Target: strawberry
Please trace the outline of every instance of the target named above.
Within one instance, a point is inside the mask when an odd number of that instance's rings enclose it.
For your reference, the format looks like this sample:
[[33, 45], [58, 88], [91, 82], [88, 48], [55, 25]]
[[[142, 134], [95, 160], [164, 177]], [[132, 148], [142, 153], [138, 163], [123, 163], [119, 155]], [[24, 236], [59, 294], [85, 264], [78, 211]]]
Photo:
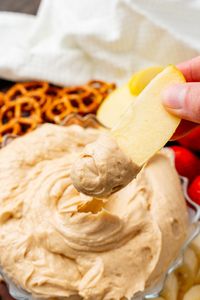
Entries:
[[195, 176], [199, 175], [200, 163], [199, 158], [189, 150], [183, 147], [179, 146], [171, 146], [175, 154], [175, 165], [177, 170], [180, 175], [189, 178], [189, 180], [192, 180]]
[[195, 128], [194, 128], [191, 132], [184, 137], [178, 140], [179, 144], [188, 148], [192, 150], [199, 151], [200, 151], [200, 126], [199, 126]]
[[188, 190], [188, 194], [193, 201], [199, 205], [200, 205], [200, 175], [198, 175], [192, 182], [189, 187]]

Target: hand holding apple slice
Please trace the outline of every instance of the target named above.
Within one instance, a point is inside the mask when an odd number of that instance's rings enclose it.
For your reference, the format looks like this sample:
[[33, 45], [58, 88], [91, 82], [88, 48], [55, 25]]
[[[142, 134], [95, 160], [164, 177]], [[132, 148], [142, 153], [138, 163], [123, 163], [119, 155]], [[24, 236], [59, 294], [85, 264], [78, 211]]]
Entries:
[[186, 82], [181, 72], [173, 66], [168, 66], [152, 80], [129, 107], [120, 119], [117, 125], [114, 126], [111, 132], [120, 147], [134, 162], [140, 166], [143, 164], [159, 150], [162, 148], [171, 137], [180, 123], [180, 118], [177, 117], [169, 113], [164, 107], [162, 103], [162, 92], [171, 85]]
[[100, 135], [99, 139], [93, 143], [87, 145], [80, 157], [74, 164], [71, 171], [71, 178], [75, 187], [81, 192], [97, 197], [105, 197], [127, 185], [137, 174], [145, 163], [158, 151], [163, 147], [173, 134], [181, 120], [167, 112], [162, 104], [162, 92], [171, 85], [186, 82], [181, 72], [177, 70], [174, 66], [168, 66], [152, 80], [133, 102], [129, 106], [118, 122], [109, 133]]

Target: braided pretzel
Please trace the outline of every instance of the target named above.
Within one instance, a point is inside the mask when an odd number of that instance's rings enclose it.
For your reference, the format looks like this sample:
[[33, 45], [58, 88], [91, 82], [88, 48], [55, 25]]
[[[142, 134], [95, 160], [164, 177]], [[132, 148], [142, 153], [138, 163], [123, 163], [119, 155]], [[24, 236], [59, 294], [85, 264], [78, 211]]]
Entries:
[[5, 102], [8, 102], [16, 100], [19, 97], [25, 95], [26, 91], [24, 87], [19, 83], [20, 84], [16, 84], [11, 87], [5, 94]]
[[71, 103], [72, 107], [78, 108], [78, 112], [81, 114], [91, 113], [96, 111], [103, 98], [101, 94], [96, 90], [86, 85], [87, 86], [78, 86], [70, 88], [65, 88], [61, 93], [61, 95], [66, 94], [68, 95], [68, 98]]
[[39, 122], [41, 120], [41, 116], [40, 109], [39, 105], [34, 99], [26, 97], [21, 97], [14, 101], [8, 103], [2, 107], [0, 115], [0, 124], [4, 124], [14, 119], [17, 120], [20, 118], [28, 117], [31, 119], [35, 119]]
[[26, 118], [19, 118], [18, 121], [18, 123], [20, 127], [20, 135], [33, 131], [38, 125], [40, 123], [36, 120], [38, 119], [32, 118], [34, 119]]
[[48, 88], [48, 83], [44, 82], [26, 82], [24, 83], [19, 83], [14, 85], [6, 92], [5, 97], [6, 102], [8, 102], [13, 101], [20, 97], [24, 95], [28, 96], [34, 95], [34, 93], [42, 95]]
[[26, 95], [30, 97], [36, 99], [39, 104], [43, 112], [44, 110], [45, 112], [46, 107], [49, 106], [52, 99], [58, 97], [60, 92], [61, 88], [56, 87], [52, 85], [50, 85], [46, 82], [28, 82], [22, 84], [26, 90]]
[[67, 96], [64, 96], [60, 99], [54, 100], [54, 102], [48, 107], [46, 111], [46, 115], [47, 119], [51, 122], [55, 122], [56, 124], [60, 124], [61, 121], [68, 115], [73, 112], [77, 112], [71, 104]]
[[51, 85], [50, 84], [45, 92], [46, 97], [47, 96], [54, 97], [58, 97], [60, 93], [63, 89], [63, 88], [58, 87]]
[[45, 92], [45, 100], [42, 104], [41, 106], [41, 110], [45, 118], [45, 112], [54, 100], [54, 99], [58, 98], [62, 90], [62, 89], [51, 85], [50, 84], [48, 88]]
[[50, 85], [46, 82], [38, 81], [35, 81], [31, 82], [25, 82], [20, 84], [25, 88], [27, 96], [30, 93], [36, 92], [45, 93], [47, 90], [49, 86]]
[[98, 107], [100, 102], [101, 96], [99, 96], [99, 99], [94, 97], [94, 94], [86, 94], [82, 99], [81, 97], [75, 94], [71, 94], [73, 95], [64, 96], [52, 102], [51, 105], [47, 108], [45, 114], [48, 121], [54, 122], [58, 124], [68, 115], [75, 112], [77, 113], [84, 114], [95, 112]]
[[103, 97], [105, 97], [116, 88], [116, 85], [113, 83], [107, 83], [103, 81], [99, 80], [92, 80], [87, 83], [88, 86], [93, 88], [97, 90], [98, 92], [102, 94]]
[[36, 128], [39, 123], [43, 123], [47, 121], [59, 124], [71, 113], [77, 113], [83, 115], [90, 113], [95, 113], [103, 99], [115, 88], [115, 85], [98, 80], [93, 80], [82, 86], [78, 86], [62, 88], [41, 81], [33, 82], [28, 82], [18, 83], [14, 85], [4, 94], [0, 93], [0, 141], [5, 134], [10, 133], [20, 135], [22, 135]]
[[4, 136], [8, 134], [11, 135], [22, 135], [29, 132], [33, 131], [38, 125], [38, 121], [37, 123], [36, 119], [31, 119], [33, 120], [26, 118], [20, 118], [17, 120], [13, 119], [8, 123], [0, 126], [0, 142], [2, 142]]
[[46, 106], [47, 99], [48, 97], [44, 94], [40, 93], [42, 92], [35, 91], [34, 92], [30, 92], [26, 95], [28, 96], [23, 96], [30, 99], [34, 99], [38, 104], [41, 109], [45, 104]]
[[11, 120], [8, 124], [1, 125], [0, 128], [0, 142], [2, 142], [4, 136], [8, 134], [11, 135], [9, 134], [15, 135], [19, 135], [20, 131], [20, 126], [15, 120]]
[[75, 87], [71, 87], [63, 88], [61, 92], [60, 91], [60, 96], [65, 95], [79, 95], [80, 97], [85, 96], [87, 96], [89, 92], [90, 88], [89, 90], [86, 86], [73, 86]]
[[103, 97], [95, 91], [94, 91], [88, 96], [86, 96], [81, 99], [80, 109], [80, 113], [84, 114], [91, 113], [95, 113], [103, 99]]
[[24, 96], [24, 97], [19, 98], [16, 100], [8, 103], [1, 108], [0, 117], [0, 140], [2, 140], [3, 136], [4, 135], [9, 133], [10, 134], [22, 135], [36, 128], [37, 126], [41, 121], [41, 114], [39, 104], [33, 99]]

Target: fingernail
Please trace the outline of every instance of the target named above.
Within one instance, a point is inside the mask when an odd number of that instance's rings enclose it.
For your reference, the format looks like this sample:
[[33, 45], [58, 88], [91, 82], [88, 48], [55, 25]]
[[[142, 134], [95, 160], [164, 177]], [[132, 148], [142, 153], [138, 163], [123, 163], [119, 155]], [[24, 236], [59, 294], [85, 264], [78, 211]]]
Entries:
[[166, 107], [174, 109], [179, 109], [183, 107], [183, 104], [186, 96], [187, 88], [185, 85], [175, 85], [170, 87], [166, 90], [165, 91], [163, 97], [163, 102]]

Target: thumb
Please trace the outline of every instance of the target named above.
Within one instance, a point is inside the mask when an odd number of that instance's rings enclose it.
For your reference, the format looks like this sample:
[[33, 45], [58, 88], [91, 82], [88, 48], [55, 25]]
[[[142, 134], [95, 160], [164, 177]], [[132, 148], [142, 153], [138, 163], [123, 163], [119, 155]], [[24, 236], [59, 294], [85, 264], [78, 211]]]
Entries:
[[180, 117], [180, 118], [184, 119], [198, 123], [200, 123], [200, 83], [186, 83], [184, 84], [180, 84], [169, 87], [164, 93], [163, 98], [163, 103], [166, 109], [173, 114]]

